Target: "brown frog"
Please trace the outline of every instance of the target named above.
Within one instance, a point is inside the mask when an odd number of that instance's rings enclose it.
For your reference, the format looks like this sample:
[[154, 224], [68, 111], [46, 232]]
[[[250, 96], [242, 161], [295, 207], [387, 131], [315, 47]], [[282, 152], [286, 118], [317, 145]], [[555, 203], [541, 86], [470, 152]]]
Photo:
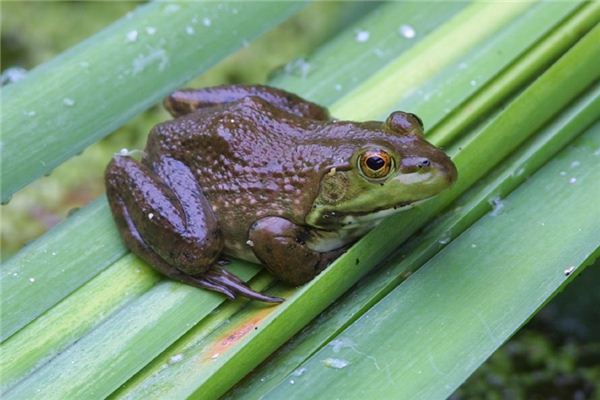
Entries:
[[283, 90], [259, 85], [232, 85], [193, 90], [180, 90], [166, 98], [164, 105], [175, 118], [152, 128], [141, 162], [125, 155], [116, 155], [107, 167], [105, 178], [109, 203], [125, 243], [136, 254], [166, 276], [191, 285], [219, 292], [232, 299], [239, 295], [268, 302], [280, 302], [284, 299], [257, 293], [221, 266], [224, 255], [262, 263], [277, 279], [292, 285], [300, 285], [312, 279], [349, 245], [375, 226], [385, 216], [399, 211], [440, 192], [456, 181], [456, 167], [445, 154], [424, 139], [422, 122], [415, 115], [398, 111], [391, 113], [385, 122], [351, 122], [331, 119], [326, 109]]

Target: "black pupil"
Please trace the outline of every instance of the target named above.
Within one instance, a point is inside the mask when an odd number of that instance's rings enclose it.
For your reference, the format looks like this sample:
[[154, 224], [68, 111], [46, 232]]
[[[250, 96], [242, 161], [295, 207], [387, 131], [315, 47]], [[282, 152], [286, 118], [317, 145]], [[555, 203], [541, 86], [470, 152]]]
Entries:
[[370, 169], [375, 171], [380, 169], [384, 167], [385, 163], [384, 159], [378, 156], [372, 156], [367, 159], [366, 163], [367, 165]]

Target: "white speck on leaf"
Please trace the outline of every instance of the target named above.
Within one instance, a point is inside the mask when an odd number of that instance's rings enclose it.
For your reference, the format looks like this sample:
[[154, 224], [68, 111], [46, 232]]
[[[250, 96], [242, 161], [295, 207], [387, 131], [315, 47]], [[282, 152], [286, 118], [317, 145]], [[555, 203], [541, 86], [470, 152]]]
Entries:
[[63, 104], [68, 107], [71, 107], [75, 105], [76, 104], [75, 100], [74, 100], [70, 98], [64, 98], [63, 100]]
[[325, 366], [329, 368], [340, 369], [342, 369], [349, 365], [349, 363], [347, 360], [335, 358], [328, 358], [322, 361]]
[[152, 36], [153, 35], [157, 32], [157, 29], [155, 27], [149, 26], [150, 27], [146, 27], [145, 29], [147, 33], [147, 34]]
[[211, 26], [212, 22], [210, 18], [206, 17], [204, 17], [202, 21], [203, 25], [207, 27]]
[[150, 65], [157, 63], [158, 65], [158, 69], [161, 73], [165, 69], [169, 62], [168, 55], [164, 49], [157, 49], [151, 48], [148, 54], [139, 54], [133, 61], [132, 70], [132, 74], [135, 75], [143, 71]]
[[571, 184], [575, 184], [577, 182], [577, 178], [573, 177], [572, 176], [569, 180], [570, 185]]
[[501, 212], [504, 207], [504, 204], [499, 196], [497, 196], [490, 199], [489, 202], [492, 207], [492, 212], [489, 214], [493, 216], [498, 216]]
[[370, 34], [368, 31], [364, 30], [360, 30], [356, 32], [355, 40], [360, 43], [363, 43], [368, 41], [370, 36]]
[[79, 63], [80, 67], [84, 68], [88, 68], [90, 66], [89, 62], [85, 61], [83, 61]]
[[151, 220], [153, 219], [154, 215], [153, 213], [149, 213], [148, 215], [148, 219]]
[[36, 112], [32, 110], [30, 111], [23, 111], [23, 113], [25, 116], [32, 117], [36, 115]]
[[474, 87], [475, 86], [477, 85], [477, 81], [475, 80], [471, 80], [470, 83], [470, 85]]
[[307, 368], [305, 367], [301, 367], [301, 368], [294, 370], [292, 373], [293, 376], [297, 376], [298, 377], [304, 374], [307, 370]]
[[194, 28], [191, 26], [186, 26], [185, 30], [188, 35], [193, 35], [195, 32]]
[[410, 39], [414, 38], [416, 36], [416, 32], [412, 26], [405, 24], [399, 27], [399, 34], [405, 38]]
[[308, 75], [311, 70], [311, 65], [304, 58], [300, 58], [290, 62], [285, 65], [284, 70], [286, 73], [295, 75], [299, 76], [304, 80]]
[[35, 282], [35, 278], [31, 277], [29, 278], [29, 282], [34, 283]]
[[138, 35], [138, 34], [137, 30], [135, 30], [128, 32], [126, 35], [126, 42], [128, 43], [132, 43], [136, 41], [137, 41]]
[[570, 164], [571, 169], [572, 168], [576, 168], [580, 166], [581, 164], [581, 162], [577, 160], [576, 160], [574, 161]]
[[342, 89], [342, 85], [340, 84], [336, 84], [335, 86], [335, 90], [337, 91], [341, 91]]
[[174, 364], [179, 362], [183, 359], [183, 355], [181, 354], [177, 354], [172, 356], [171, 356], [169, 360], [169, 364]]

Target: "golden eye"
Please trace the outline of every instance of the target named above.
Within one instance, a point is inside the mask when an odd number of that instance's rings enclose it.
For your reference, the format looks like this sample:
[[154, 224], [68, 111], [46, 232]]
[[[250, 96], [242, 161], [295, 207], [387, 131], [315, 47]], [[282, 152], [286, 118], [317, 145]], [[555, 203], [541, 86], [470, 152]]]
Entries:
[[391, 171], [393, 166], [393, 158], [386, 152], [377, 148], [377, 150], [367, 150], [359, 157], [359, 166], [361, 171], [367, 178], [374, 179], [379, 179], [387, 177]]

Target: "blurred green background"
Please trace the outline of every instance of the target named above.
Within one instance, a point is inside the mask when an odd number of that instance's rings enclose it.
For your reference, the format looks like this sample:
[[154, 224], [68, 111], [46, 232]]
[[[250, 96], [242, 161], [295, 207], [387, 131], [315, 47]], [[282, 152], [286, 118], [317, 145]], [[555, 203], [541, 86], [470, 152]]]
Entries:
[[[600, 294], [597, 287], [600, 280], [600, 264], [588, 268], [572, 284], [549, 304], [512, 339], [498, 350], [451, 398], [456, 399], [600, 399], [600, 393], [596, 388], [600, 383]], [[15, 195], [9, 204], [2, 206], [1, 245], [3, 260], [62, 220], [69, 213], [103, 194], [103, 171], [111, 156], [122, 148], [143, 149], [148, 130], [156, 123], [168, 118], [167, 112], [156, 106], [130, 121], [124, 126], [56, 169], [48, 176], [38, 180]], [[80, 41], [131, 11], [139, 3], [129, 2], [2, 2], [1, 57], [2, 85], [24, 77], [27, 71]], [[270, 75], [284, 70], [288, 73], [304, 73], [297, 68], [312, 50], [376, 4], [367, 2], [348, 9], [343, 2], [321, 2], [309, 6], [293, 18], [188, 84], [196, 87], [227, 83], [265, 83]]]

